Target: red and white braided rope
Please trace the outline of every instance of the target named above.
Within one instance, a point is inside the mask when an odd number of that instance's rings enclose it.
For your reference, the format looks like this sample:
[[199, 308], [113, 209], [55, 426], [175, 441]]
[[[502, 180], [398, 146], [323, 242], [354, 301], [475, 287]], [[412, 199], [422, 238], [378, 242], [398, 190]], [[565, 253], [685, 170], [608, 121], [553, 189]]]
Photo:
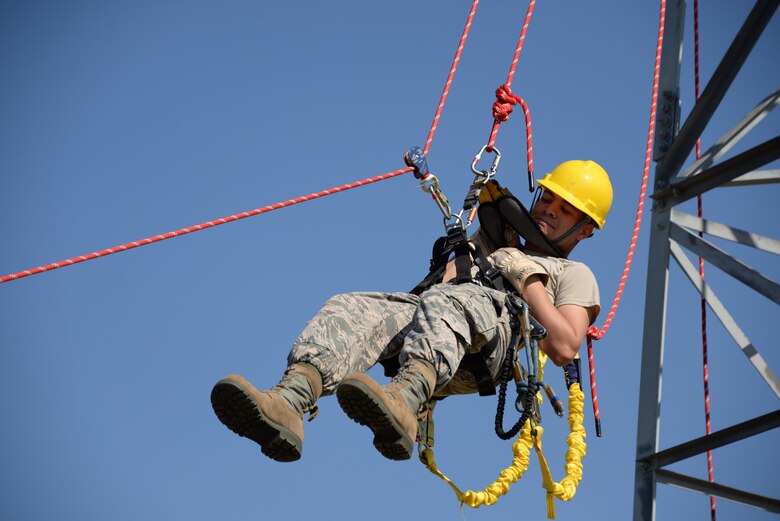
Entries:
[[[346, 184], [307, 195], [237, 214], [124, 244], [83, 255], [25, 270], [0, 277], [0, 283], [11, 281], [120, 252], [147, 245], [194, 232], [301, 203], [354, 188], [381, 181], [407, 173], [413, 170], [410, 167]], [[427, 153], [436, 131], [439, 120], [463, 50], [479, 1], [474, 0], [451, 67], [425, 145], [425, 152]]]
[[[587, 333], [587, 341], [589, 362], [593, 364], [593, 357], [592, 340], [599, 340], [605, 335], [612, 322], [623, 293], [632, 262], [641, 225], [645, 200], [650, 167], [656, 116], [661, 55], [665, 24], [666, 4], [665, 0], [661, 0], [659, 26], [655, 59], [650, 115], [643, 174], [635, 223], [626, 260], [616, 293], [604, 324], [600, 329], [594, 326], [590, 327]], [[598, 406], [595, 371], [591, 365], [590, 375], [591, 379], [590, 383], [598, 434], [600, 434], [600, 413]]]

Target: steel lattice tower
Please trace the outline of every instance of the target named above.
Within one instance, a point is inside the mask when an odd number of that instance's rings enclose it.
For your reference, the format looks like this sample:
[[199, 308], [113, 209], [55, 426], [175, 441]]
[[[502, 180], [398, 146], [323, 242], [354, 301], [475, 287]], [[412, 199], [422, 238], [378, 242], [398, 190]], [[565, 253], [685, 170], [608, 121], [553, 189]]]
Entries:
[[634, 521], [654, 521], [656, 514], [656, 483], [672, 485], [780, 514], [780, 500], [670, 471], [668, 465], [770, 430], [780, 426], [780, 409], [775, 411], [663, 450], [659, 446], [661, 419], [661, 392], [671, 258], [707, 303], [708, 309], [719, 321], [773, 393], [775, 399], [780, 399], [780, 381], [729, 312], [686, 253], [704, 258], [706, 262], [776, 304], [780, 304], [780, 285], [717, 246], [713, 238], [752, 248], [765, 253], [780, 255], [780, 240], [737, 228], [728, 224], [703, 219], [680, 210], [679, 205], [708, 191], [723, 187], [757, 185], [754, 189], [768, 189], [767, 184], [780, 182], [780, 170], [760, 170], [780, 157], [780, 135], [720, 162], [726, 152], [752, 130], [780, 101], [780, 87], [768, 86], [769, 95], [695, 161], [684, 168], [699, 138], [778, 8], [779, 0], [758, 0], [753, 7], [685, 121], [680, 123], [680, 75], [686, 0], [671, 0], [667, 4], [657, 103], [654, 152], [655, 172], [646, 293], [637, 439], [634, 508]]

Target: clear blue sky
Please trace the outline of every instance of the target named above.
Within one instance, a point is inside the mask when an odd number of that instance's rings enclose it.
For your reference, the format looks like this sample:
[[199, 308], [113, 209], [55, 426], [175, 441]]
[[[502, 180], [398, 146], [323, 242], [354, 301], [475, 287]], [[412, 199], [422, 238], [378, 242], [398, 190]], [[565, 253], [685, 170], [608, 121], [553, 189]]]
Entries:
[[[288, 348], [306, 322], [331, 294], [357, 290], [409, 290], [427, 270], [430, 246], [443, 229], [439, 211], [410, 175], [168, 241], [0, 285], [0, 518], [9, 520], [322, 519], [461, 518], [451, 490], [417, 462], [386, 461], [372, 448], [370, 432], [347, 419], [333, 398], [322, 399], [320, 416], [306, 427], [304, 457], [294, 464], [277, 464], [223, 427], [210, 409], [211, 385], [228, 373], [239, 372], [263, 388], [274, 384], [284, 369]], [[41, 1], [1, 0], [0, 5], [0, 276], [396, 170], [407, 147], [424, 143], [470, 2], [397, 0], [393, 2]], [[538, 1], [513, 86], [529, 105], [533, 119], [536, 169], [540, 176], [566, 158], [596, 159], [611, 173], [617, 199], [603, 231], [572, 255], [590, 265], [600, 281], [604, 309], [612, 300], [626, 256], [639, 194], [649, 113], [659, 2]], [[590, 412], [584, 480], [572, 503], [557, 503], [558, 520], [629, 519], [632, 511], [634, 464], [648, 232], [644, 227], [622, 305], [606, 338], [595, 345], [604, 438], [595, 438]], [[428, 161], [455, 205], [471, 183], [470, 160], [488, 138], [494, 89], [504, 82], [528, 2], [496, 1], [481, 4]], [[666, 447], [704, 434], [697, 294], [672, 267], [661, 442]], [[482, 489], [511, 461], [511, 448], [493, 434], [494, 398], [462, 397], [445, 400], [437, 410], [437, 461], [462, 489]], [[778, 408], [777, 401], [711, 314], [710, 345], [713, 429], [720, 429]], [[705, 149], [779, 84], [780, 21], [776, 16], [704, 136]], [[778, 434], [769, 433], [715, 452], [715, 473], [721, 483], [777, 497]], [[705, 213], [714, 219], [777, 237], [777, 188], [733, 189], [706, 196]], [[780, 365], [772, 326], [778, 308], [709, 268], [708, 279], [770, 365]], [[749, 10], [749, 2], [703, 1], [702, 6], [702, 74], [706, 82]], [[535, 458], [528, 473], [496, 506], [464, 511], [466, 519], [545, 519], [545, 499]], [[518, 110], [502, 128], [497, 144], [504, 157], [498, 177], [527, 203], [522, 116]], [[659, 519], [709, 519], [707, 498], [659, 485]], [[562, 476], [566, 425], [545, 409], [545, 451], [557, 480]], [[690, 37], [684, 49], [683, 113], [691, 108], [693, 56]], [[768, 514], [719, 501], [719, 519], [770, 519]], [[773, 113], [734, 152], [778, 134], [780, 119]], [[778, 279], [777, 259], [749, 254], [749, 264]], [[672, 469], [705, 478], [706, 464], [701, 456]], [[547, 377], [562, 393], [564, 381], [551, 368]]]

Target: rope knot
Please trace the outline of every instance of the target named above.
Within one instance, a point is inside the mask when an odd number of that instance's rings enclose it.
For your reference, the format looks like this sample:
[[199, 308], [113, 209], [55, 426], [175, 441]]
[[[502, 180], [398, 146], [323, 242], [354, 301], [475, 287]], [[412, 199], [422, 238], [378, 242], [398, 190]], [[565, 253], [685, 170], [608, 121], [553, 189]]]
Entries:
[[602, 330], [599, 329], [594, 326], [590, 326], [587, 332], [587, 337], [590, 339], [600, 340], [604, 335], [606, 331]]
[[493, 116], [496, 121], [503, 122], [507, 120], [513, 111], [513, 106], [522, 101], [520, 97], [512, 93], [511, 88], [508, 84], [504, 84], [497, 89], [495, 93], [497, 100], [493, 105]]

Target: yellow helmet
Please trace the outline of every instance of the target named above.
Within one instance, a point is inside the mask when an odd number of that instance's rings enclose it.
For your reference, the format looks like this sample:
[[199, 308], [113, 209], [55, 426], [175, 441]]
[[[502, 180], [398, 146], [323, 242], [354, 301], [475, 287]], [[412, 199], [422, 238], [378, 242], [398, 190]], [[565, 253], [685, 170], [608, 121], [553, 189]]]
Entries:
[[570, 160], [559, 165], [537, 182], [539, 185], [553, 192], [584, 213], [594, 222], [596, 228], [601, 229], [611, 206], [613, 198], [613, 191], [608, 175], [604, 169], [594, 161]]

